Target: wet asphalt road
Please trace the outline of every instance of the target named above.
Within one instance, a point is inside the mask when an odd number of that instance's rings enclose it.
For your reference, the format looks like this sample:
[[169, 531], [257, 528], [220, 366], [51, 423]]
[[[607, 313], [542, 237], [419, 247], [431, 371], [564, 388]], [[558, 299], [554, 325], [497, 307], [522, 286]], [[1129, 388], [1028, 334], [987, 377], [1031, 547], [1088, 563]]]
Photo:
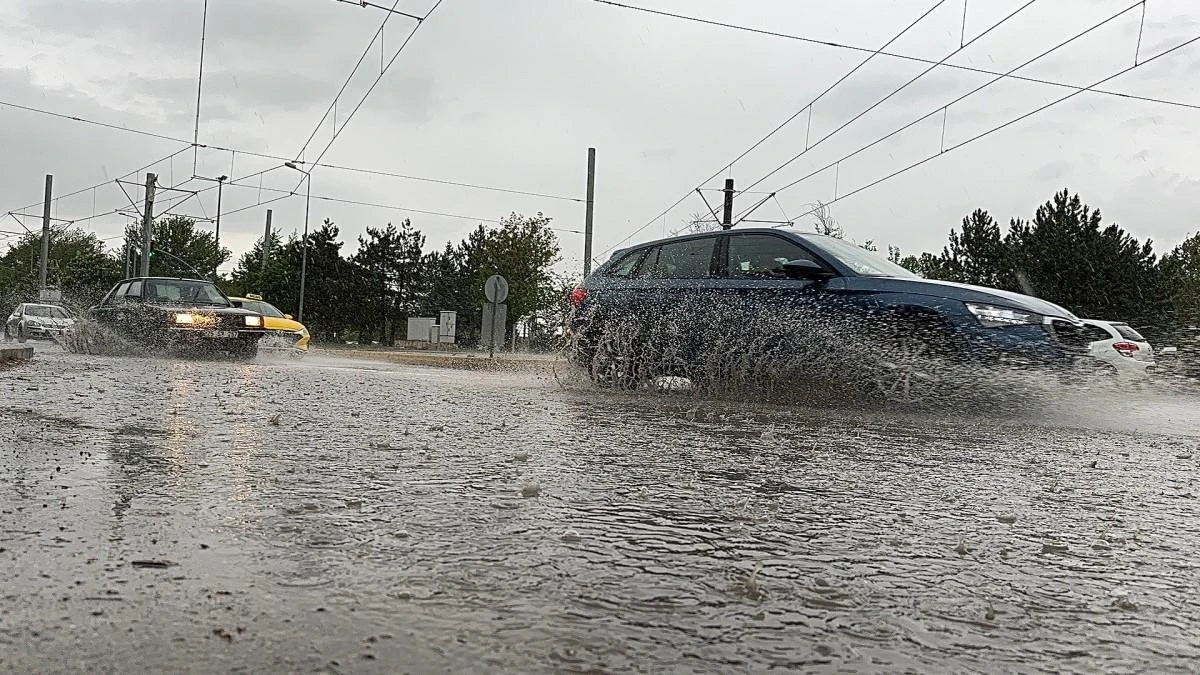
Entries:
[[660, 394], [613, 394], [539, 374], [466, 372], [326, 357], [250, 364], [76, 356], [43, 346], [34, 362], [0, 375], [0, 672], [756, 672], [1194, 672], [1200, 660], [1200, 484], [1200, 395], [1145, 392], [1121, 400], [1109, 392], [1054, 396], [1022, 415], [924, 415], [778, 406]]

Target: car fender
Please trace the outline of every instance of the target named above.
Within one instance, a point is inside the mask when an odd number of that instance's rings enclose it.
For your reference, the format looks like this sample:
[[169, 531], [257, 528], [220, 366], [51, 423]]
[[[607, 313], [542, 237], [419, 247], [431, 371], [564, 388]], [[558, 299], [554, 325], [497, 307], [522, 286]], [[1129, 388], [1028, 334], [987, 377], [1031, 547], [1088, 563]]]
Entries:
[[893, 318], [935, 318], [951, 325], [958, 325], [970, 318], [964, 304], [956, 300], [936, 296], [907, 293], [885, 293], [872, 294], [867, 304], [869, 313], [875, 316], [885, 316]]

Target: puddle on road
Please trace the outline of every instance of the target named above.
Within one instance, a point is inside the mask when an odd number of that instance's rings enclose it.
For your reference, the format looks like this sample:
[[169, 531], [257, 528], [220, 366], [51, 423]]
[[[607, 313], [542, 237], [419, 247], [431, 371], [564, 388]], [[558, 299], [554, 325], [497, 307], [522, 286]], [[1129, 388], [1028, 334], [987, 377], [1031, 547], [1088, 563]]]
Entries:
[[[1043, 409], [1015, 416], [986, 411], [937, 415], [828, 404], [786, 405], [690, 395], [685, 391], [613, 393], [542, 375], [456, 371], [322, 359], [247, 364], [50, 355], [0, 380], [0, 422], [15, 435], [0, 455], [0, 485], [7, 486], [0, 538], [0, 586], [18, 594], [0, 621], [0, 640], [19, 640], [13, 668], [52, 662], [68, 635], [81, 635], [74, 652], [103, 668], [136, 655], [150, 663], [224, 664], [230, 650], [258, 670], [314, 670], [378, 655], [381, 671], [421, 662], [433, 670], [565, 671], [835, 669], [869, 672], [993, 670], [1189, 670], [1200, 656], [1196, 504], [1200, 430], [1195, 395], [1146, 392], [1122, 396], [1118, 406], [1096, 391], [1050, 397]], [[132, 560], [170, 560], [169, 570], [133, 570]], [[156, 627], [130, 636], [124, 627], [148, 617]], [[401, 641], [423, 646], [416, 655], [393, 651]], [[121, 601], [89, 601], [110, 589]]]

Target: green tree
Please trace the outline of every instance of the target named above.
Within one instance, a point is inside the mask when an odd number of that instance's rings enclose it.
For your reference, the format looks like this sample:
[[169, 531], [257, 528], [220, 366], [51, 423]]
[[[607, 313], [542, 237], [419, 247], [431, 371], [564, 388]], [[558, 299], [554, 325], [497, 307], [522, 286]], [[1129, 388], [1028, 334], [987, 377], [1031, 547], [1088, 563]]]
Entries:
[[[278, 232], [272, 231], [268, 248], [267, 267], [265, 275], [262, 267], [264, 247], [263, 237], [259, 238], [251, 249], [240, 257], [231, 275], [231, 286], [240, 294], [253, 293], [263, 295], [265, 299], [269, 294], [278, 296], [280, 281], [284, 275], [283, 264], [284, 243]], [[269, 300], [268, 301], [279, 306], [276, 302]]]
[[1144, 327], [1160, 324], [1168, 318], [1170, 309], [1167, 289], [1150, 240], [1140, 242], [1115, 224], [1103, 227], [1100, 209], [1090, 209], [1080, 198], [1064, 189], [1038, 209], [1032, 221], [1013, 220], [1004, 241], [1013, 276], [1006, 285], [1009, 289], [1029, 293], [1064, 306], [1085, 317], [1128, 321]]
[[991, 287], [1004, 287], [1009, 277], [1006, 256], [1006, 248], [999, 226], [987, 211], [977, 208], [970, 216], [963, 218], [960, 232], [952, 228], [949, 234], [949, 244], [943, 251], [940, 270], [950, 279], [966, 283]]
[[[122, 277], [122, 266], [120, 261], [105, 249], [104, 245], [94, 234], [77, 227], [70, 227], [59, 231], [51, 230], [47, 268], [47, 285], [63, 291], [65, 304], [79, 306], [90, 305], [101, 297]], [[5, 308], [25, 301], [36, 300], [39, 280], [41, 233], [26, 233], [0, 257], [0, 300]]]
[[1163, 258], [1160, 267], [1170, 293], [1174, 315], [1183, 326], [1200, 326], [1200, 232], [1192, 235]]
[[470, 324], [478, 324], [478, 317], [474, 316], [484, 301], [483, 286], [487, 278], [494, 274], [503, 275], [509, 283], [508, 310], [508, 330], [516, 322], [546, 309], [547, 288], [554, 285], [551, 267], [560, 261], [560, 250], [557, 237], [549, 227], [551, 219], [539, 212], [534, 216], [524, 216], [514, 213], [503, 219], [498, 226], [490, 229], [480, 225], [460, 246], [464, 272], [462, 279], [467, 286], [468, 297], [473, 297]]
[[[162, 276], [215, 279], [217, 268], [229, 260], [232, 254], [229, 250], [218, 245], [212, 233], [198, 230], [193, 219], [181, 215], [157, 219], [152, 226], [152, 238], [154, 245], [149, 267], [151, 276]], [[125, 229], [125, 244], [140, 255], [143, 244], [141, 226], [132, 223]]]
[[411, 314], [417, 311], [420, 306], [424, 236], [406, 219], [397, 227], [389, 222], [383, 229], [366, 228], [366, 237], [359, 236], [359, 248], [351, 260], [357, 267], [364, 290], [361, 304], [366, 311], [360, 315], [363, 332], [379, 336], [379, 340], [387, 344], [394, 342], [397, 332]]

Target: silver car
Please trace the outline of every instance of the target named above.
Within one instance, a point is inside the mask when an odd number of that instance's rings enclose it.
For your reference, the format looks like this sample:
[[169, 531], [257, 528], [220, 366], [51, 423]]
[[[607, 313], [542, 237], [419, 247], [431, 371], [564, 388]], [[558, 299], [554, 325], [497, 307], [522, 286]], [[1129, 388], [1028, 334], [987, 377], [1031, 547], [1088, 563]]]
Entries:
[[61, 306], [45, 304], [23, 303], [15, 308], [5, 321], [3, 335], [5, 341], [17, 340], [24, 343], [29, 338], [52, 339], [60, 338], [66, 329], [75, 323], [69, 312]]

